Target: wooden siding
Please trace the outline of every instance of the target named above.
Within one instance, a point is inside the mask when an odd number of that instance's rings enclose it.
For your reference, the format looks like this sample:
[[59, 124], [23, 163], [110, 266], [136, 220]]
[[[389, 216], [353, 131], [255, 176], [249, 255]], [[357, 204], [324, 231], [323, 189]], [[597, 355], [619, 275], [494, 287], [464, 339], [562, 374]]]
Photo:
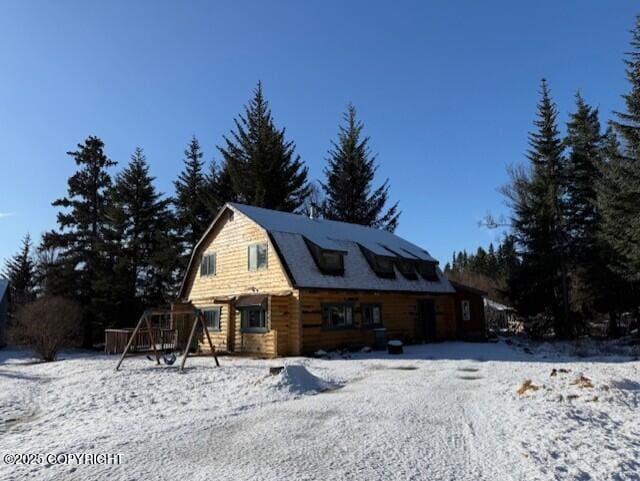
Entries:
[[[205, 302], [219, 296], [281, 291], [292, 288], [266, 232], [251, 220], [239, 212], [234, 212], [232, 219], [223, 214], [203, 243], [193, 262], [185, 291], [185, 297], [199, 307]], [[248, 246], [262, 242], [268, 243], [267, 268], [262, 270], [248, 271]], [[200, 276], [200, 261], [202, 254], [216, 253], [216, 274], [211, 276]]]
[[[221, 307], [220, 331], [210, 331], [212, 341], [217, 350], [232, 352], [257, 354], [270, 357], [291, 355], [299, 353], [296, 349], [299, 343], [296, 312], [297, 306], [297, 294], [277, 295], [269, 296], [266, 317], [268, 329], [267, 333], [242, 333], [240, 311], [235, 308], [232, 302], [222, 304], [210, 303], [201, 303], [198, 307], [202, 309], [217, 307]], [[204, 351], [208, 350], [206, 339], [200, 337], [200, 348]], [[295, 339], [289, 339], [292, 334]]]
[[[481, 295], [469, 292], [459, 292], [455, 294], [455, 305], [457, 324], [457, 337], [461, 339], [476, 340], [480, 340], [485, 338], [485, 314], [483, 298]], [[466, 300], [470, 302], [470, 307], [471, 319], [468, 321], [464, 321], [462, 315], [462, 300]]]
[[[362, 328], [361, 304], [380, 304], [382, 309], [382, 322], [387, 331], [387, 338], [399, 338], [411, 343], [415, 340], [417, 323], [417, 301], [421, 299], [433, 299], [435, 306], [436, 320], [436, 336], [438, 340], [452, 339], [456, 337], [456, 324], [455, 309], [452, 295], [429, 295], [398, 293], [377, 292], [311, 290], [300, 290], [300, 315], [302, 327], [302, 341], [301, 352], [310, 353], [320, 349], [330, 349], [349, 346], [373, 345], [374, 334], [371, 329]], [[341, 303], [350, 302], [354, 304], [354, 328], [330, 330], [322, 329], [322, 303]]]
[[[211, 340], [216, 350], [224, 352], [229, 350], [229, 328], [231, 317], [231, 307], [229, 303], [218, 303], [205, 301], [193, 304], [198, 308], [204, 310], [212, 308], [220, 308], [220, 330], [213, 330], [209, 329]], [[207, 352], [209, 349], [208, 343], [203, 333], [199, 333], [199, 341], [200, 349]]]

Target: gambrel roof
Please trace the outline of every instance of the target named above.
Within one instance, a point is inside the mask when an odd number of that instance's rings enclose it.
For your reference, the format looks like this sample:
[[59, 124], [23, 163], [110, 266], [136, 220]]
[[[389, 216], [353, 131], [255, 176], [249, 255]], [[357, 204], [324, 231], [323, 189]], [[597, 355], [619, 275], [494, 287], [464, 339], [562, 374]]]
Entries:
[[[313, 219], [303, 215], [277, 211], [235, 203], [228, 203], [221, 211], [194, 250], [181, 291], [181, 297], [185, 295], [186, 280], [193, 267], [192, 263], [201, 244], [226, 209], [243, 214], [265, 230], [269, 236], [278, 256], [290, 279], [292, 286], [299, 288], [418, 292], [433, 293], [452, 293], [456, 291], [437, 267], [433, 281], [418, 276], [414, 279], [405, 278], [395, 267], [395, 278], [384, 278], [377, 275], [370, 266], [363, 252], [363, 248], [375, 254], [389, 258], [400, 258], [414, 262], [437, 262], [427, 251], [388, 231], [348, 223], [317, 218]], [[332, 275], [323, 273], [315, 262], [305, 239], [328, 251], [338, 251], [343, 253], [344, 267], [344, 275]]]

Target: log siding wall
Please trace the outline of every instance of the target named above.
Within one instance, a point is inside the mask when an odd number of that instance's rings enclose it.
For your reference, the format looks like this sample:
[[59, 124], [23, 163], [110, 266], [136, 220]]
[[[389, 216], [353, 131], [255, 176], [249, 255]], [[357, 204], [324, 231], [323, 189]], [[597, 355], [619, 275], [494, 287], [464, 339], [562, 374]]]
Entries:
[[[348, 291], [337, 291], [302, 289], [300, 293], [300, 315], [302, 327], [302, 353], [311, 353], [320, 349], [330, 349], [349, 346], [372, 345], [374, 340], [373, 329], [362, 326], [361, 304], [377, 304], [381, 306], [382, 325], [387, 331], [387, 338], [399, 338], [411, 343], [415, 340], [417, 323], [417, 302], [421, 299], [432, 299], [435, 305], [436, 321], [436, 334], [438, 340], [452, 339], [456, 337], [456, 313], [452, 295], [428, 295], [416, 293], [403, 293]], [[322, 303], [351, 303], [354, 307], [354, 324], [352, 328], [329, 330], [322, 327]]]
[[[214, 297], [229, 296], [252, 293], [264, 293], [282, 291], [292, 288], [266, 231], [242, 214], [236, 211], [231, 220], [225, 215], [212, 230], [204, 242], [194, 262], [186, 290], [187, 298], [196, 305]], [[253, 271], [248, 269], [248, 247], [258, 243], [267, 243], [267, 268]], [[216, 275], [200, 276], [200, 258], [207, 253], [216, 253]]]
[[[306, 289], [296, 289], [290, 282], [267, 232], [243, 214], [236, 210], [230, 218], [229, 211], [221, 216], [200, 247], [185, 286], [186, 298], [197, 308], [221, 307], [220, 330], [211, 333], [213, 344], [221, 351], [252, 353], [267, 356], [281, 356], [311, 353], [319, 349], [330, 349], [352, 345], [372, 345], [374, 340], [373, 329], [362, 327], [361, 304], [377, 304], [381, 306], [382, 324], [387, 331], [387, 338], [399, 338], [409, 342], [415, 341], [417, 333], [417, 302], [422, 299], [432, 299], [435, 307], [436, 339], [454, 339], [460, 336], [459, 298], [454, 294], [434, 294]], [[233, 297], [249, 294], [268, 294], [267, 321], [268, 333], [242, 333], [240, 312], [234, 308]], [[327, 331], [322, 326], [322, 304], [350, 302], [354, 305], [354, 328]], [[248, 246], [263, 242], [267, 244], [267, 269], [250, 271], [248, 264]], [[200, 276], [200, 258], [207, 253], [216, 253], [216, 275]], [[474, 302], [474, 318], [478, 315]], [[478, 327], [474, 322], [473, 329]]]

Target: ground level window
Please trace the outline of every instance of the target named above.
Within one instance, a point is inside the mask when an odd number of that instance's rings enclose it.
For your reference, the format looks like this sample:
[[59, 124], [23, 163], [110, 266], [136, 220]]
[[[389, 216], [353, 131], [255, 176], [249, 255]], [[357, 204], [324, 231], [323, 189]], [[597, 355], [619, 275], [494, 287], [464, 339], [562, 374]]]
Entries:
[[206, 326], [209, 331], [220, 331], [220, 327], [221, 307], [216, 308], [204, 309], [203, 314]]
[[363, 327], [378, 327], [382, 325], [381, 308], [380, 304], [363, 304], [361, 308], [362, 316], [362, 321]]
[[346, 303], [341, 304], [324, 304], [322, 307], [322, 326], [327, 329], [340, 328], [348, 328], [353, 326], [353, 305]]
[[471, 319], [470, 301], [466, 300], [461, 301], [462, 317], [463, 321], [470, 321]]
[[266, 313], [264, 308], [258, 306], [252, 307], [241, 308], [241, 328], [243, 332], [267, 332]]

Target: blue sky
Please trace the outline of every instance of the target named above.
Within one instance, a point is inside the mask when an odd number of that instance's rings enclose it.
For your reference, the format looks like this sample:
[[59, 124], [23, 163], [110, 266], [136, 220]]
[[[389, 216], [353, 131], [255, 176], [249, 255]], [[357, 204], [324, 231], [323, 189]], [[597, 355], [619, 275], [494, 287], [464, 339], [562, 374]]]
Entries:
[[444, 265], [453, 250], [472, 249], [496, 240], [499, 234], [477, 227], [485, 212], [506, 213], [498, 187], [506, 182], [505, 166], [523, 161], [542, 76], [548, 79], [563, 123], [573, 106], [573, 94], [579, 88], [587, 101], [599, 106], [605, 119], [623, 106], [620, 96], [627, 88], [622, 60], [638, 5], [631, 0], [495, 1], [324, 1], [320, 2], [250, 1], [219, 2], [211, 1], [2, 1], [0, 7], [0, 261], [15, 253], [25, 232], [35, 237], [54, 226], [56, 210], [49, 204], [66, 193], [66, 181], [76, 166], [65, 153], [91, 134], [104, 139], [108, 156], [124, 165], [136, 146], [143, 146], [160, 190], [171, 193], [173, 180], [181, 169], [184, 146], [195, 133], [209, 158], [220, 159], [215, 147], [230, 129], [258, 80], [262, 80], [278, 126], [285, 126], [314, 178], [321, 178], [327, 151], [347, 102], [355, 103], [379, 161], [379, 180], [390, 177], [392, 200], [399, 200], [402, 213], [398, 234], [429, 249]]

